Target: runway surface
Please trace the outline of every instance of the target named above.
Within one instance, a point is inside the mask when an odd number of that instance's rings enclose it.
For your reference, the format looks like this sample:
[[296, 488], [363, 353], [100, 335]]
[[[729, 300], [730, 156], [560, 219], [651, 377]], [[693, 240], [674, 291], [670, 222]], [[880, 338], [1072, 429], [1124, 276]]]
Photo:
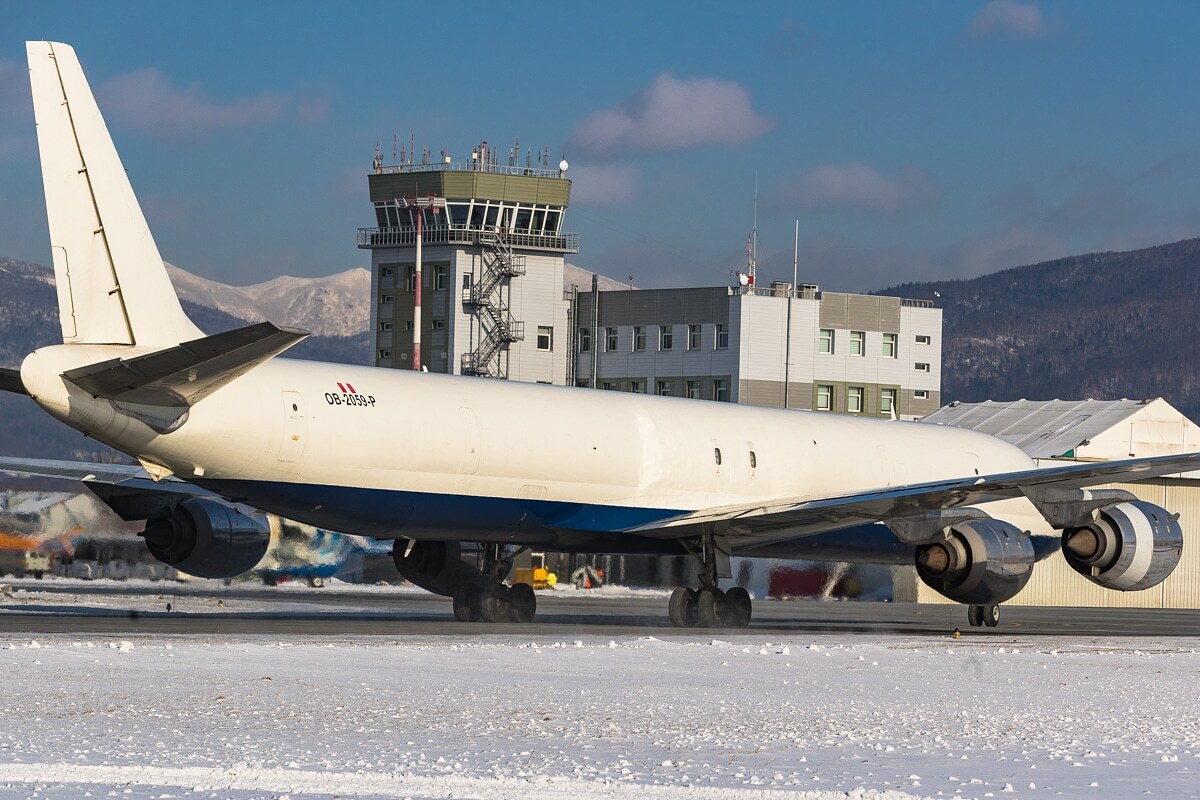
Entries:
[[[666, 594], [655, 592], [612, 594], [571, 591], [539, 593], [538, 617], [533, 624], [462, 624], [453, 619], [449, 600], [410, 589], [312, 589], [293, 587], [275, 589], [163, 584], [137, 585], [22, 580], [8, 582], [13, 593], [0, 601], [0, 633], [337, 635], [350, 636], [606, 635], [704, 633], [671, 628], [666, 620]], [[815, 634], [945, 636], [958, 627], [964, 636], [1001, 637], [1020, 635], [1104, 637], [1139, 636], [1200, 636], [1200, 610], [1098, 609], [1005, 607], [999, 628], [969, 628], [964, 606], [853, 602], [756, 601], [750, 629], [722, 631], [722, 635]]]

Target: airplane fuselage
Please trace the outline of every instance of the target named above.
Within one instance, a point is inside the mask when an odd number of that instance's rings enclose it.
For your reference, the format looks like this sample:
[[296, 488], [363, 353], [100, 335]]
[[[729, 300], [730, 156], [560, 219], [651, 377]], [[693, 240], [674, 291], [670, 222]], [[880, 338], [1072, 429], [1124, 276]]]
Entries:
[[[39, 349], [22, 364], [22, 380], [36, 400], [55, 417], [102, 442], [221, 494], [304, 523], [379, 538], [469, 539], [579, 548], [601, 533], [615, 549], [654, 549], [653, 542], [620, 541], [622, 532], [703, 508], [785, 498], [827, 497], [898, 485], [1030, 469], [1035, 465], [1022, 452], [993, 437], [954, 428], [845, 416], [275, 358], [192, 406], [173, 431], [162, 433], [108, 400], [91, 397], [60, 377], [67, 369], [143, 352], [126, 347], [67, 345]], [[1036, 526], [1041, 517], [1024, 501], [1007, 501], [1009, 517], [1015, 511]], [[655, 532], [657, 541], [670, 541], [669, 529]]]

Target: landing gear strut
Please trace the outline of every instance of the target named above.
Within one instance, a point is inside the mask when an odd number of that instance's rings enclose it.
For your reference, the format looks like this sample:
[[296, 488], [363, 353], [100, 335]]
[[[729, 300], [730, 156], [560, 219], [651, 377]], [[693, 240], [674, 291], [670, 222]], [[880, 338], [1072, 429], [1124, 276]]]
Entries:
[[536, 614], [536, 597], [531, 585], [519, 583], [509, 587], [502, 582], [510, 571], [513, 559], [522, 552], [524, 547], [506, 554], [504, 544], [483, 544], [483, 558], [480, 570], [480, 579], [476, 582], [467, 582], [458, 587], [453, 596], [453, 606], [456, 619], [466, 622], [510, 622], [523, 623], [532, 622]]
[[985, 605], [968, 605], [968, 618], [969, 624], [973, 627], [997, 627], [1000, 620], [1000, 607], [996, 604], [989, 604]]
[[674, 627], [747, 627], [752, 614], [751, 598], [747, 590], [738, 586], [723, 592], [718, 586], [719, 579], [731, 577], [728, 545], [722, 536], [707, 534], [696, 541], [683, 541], [684, 547], [701, 561], [700, 588], [676, 587], [672, 593], [669, 604], [669, 618]]

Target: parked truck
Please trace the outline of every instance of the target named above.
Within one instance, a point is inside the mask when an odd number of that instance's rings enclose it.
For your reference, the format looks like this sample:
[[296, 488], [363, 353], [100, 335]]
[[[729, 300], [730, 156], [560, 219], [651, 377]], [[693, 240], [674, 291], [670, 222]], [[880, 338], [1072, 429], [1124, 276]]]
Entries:
[[50, 555], [38, 550], [0, 549], [0, 575], [10, 575], [16, 578], [21, 578], [31, 575], [39, 580], [52, 569], [52, 561]]

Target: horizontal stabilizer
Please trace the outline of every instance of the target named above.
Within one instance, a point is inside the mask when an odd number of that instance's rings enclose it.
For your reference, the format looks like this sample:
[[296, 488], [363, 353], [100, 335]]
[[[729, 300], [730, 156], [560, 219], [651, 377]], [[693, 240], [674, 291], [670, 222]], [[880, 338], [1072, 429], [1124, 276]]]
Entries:
[[0, 391], [3, 391], [20, 394], [28, 394], [21, 379], [19, 370], [8, 368], [0, 368]]
[[183, 343], [171, 348], [127, 359], [115, 359], [64, 372], [63, 377], [93, 396], [142, 405], [182, 408], [193, 405], [213, 392], [308, 336], [308, 332], [264, 322]]

